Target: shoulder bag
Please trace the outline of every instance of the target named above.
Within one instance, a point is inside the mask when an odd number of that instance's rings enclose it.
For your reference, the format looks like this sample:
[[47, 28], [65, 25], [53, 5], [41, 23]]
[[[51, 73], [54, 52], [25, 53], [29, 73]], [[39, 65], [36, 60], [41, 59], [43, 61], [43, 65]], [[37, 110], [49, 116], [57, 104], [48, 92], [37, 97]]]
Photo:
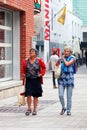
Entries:
[[55, 66], [54, 71], [54, 77], [58, 79], [60, 77], [61, 71], [61, 64], [57, 66]]

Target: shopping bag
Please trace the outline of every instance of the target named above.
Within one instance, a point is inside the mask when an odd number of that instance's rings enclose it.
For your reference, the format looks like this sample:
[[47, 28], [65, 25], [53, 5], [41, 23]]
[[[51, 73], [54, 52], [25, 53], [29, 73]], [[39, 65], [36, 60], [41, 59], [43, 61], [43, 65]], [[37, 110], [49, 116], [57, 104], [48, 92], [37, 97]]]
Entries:
[[18, 105], [19, 107], [25, 105], [26, 104], [25, 95], [25, 86], [23, 85], [19, 87], [19, 91], [17, 96], [18, 100]]
[[58, 79], [60, 77], [61, 71], [61, 64], [57, 66], [55, 66], [54, 73], [54, 77]]

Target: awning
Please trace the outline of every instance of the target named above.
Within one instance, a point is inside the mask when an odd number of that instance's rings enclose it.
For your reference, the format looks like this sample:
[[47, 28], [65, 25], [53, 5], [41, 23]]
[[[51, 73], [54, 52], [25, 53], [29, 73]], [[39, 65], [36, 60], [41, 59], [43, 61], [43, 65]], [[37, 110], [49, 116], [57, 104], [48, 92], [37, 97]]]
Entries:
[[87, 49], [87, 42], [81, 42], [80, 47], [80, 49], [85, 49], [83, 50]]

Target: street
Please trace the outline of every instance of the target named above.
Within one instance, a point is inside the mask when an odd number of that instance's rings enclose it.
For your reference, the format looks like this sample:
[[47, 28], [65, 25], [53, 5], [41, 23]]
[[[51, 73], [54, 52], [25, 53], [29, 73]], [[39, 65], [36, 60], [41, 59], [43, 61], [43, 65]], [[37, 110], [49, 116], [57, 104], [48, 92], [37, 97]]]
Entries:
[[6, 99], [0, 100], [0, 130], [47, 130], [51, 129], [60, 130], [82, 130], [87, 130], [87, 69], [84, 64], [84, 66], [80, 66], [78, 71], [76, 75], [75, 73], [75, 87], [73, 91], [73, 97], [72, 110], [72, 114], [71, 116], [67, 116], [66, 113], [64, 115], [60, 115], [61, 107], [59, 102], [58, 93], [58, 89], [53, 89], [52, 85], [51, 72], [52, 71], [47, 72], [45, 76], [44, 77], [43, 93], [43, 97], [39, 98], [39, 103], [37, 113], [37, 115], [33, 117], [31, 113], [29, 116], [25, 116], [26, 106], [21, 106], [19, 109], [17, 102], [17, 97], [14, 97]]

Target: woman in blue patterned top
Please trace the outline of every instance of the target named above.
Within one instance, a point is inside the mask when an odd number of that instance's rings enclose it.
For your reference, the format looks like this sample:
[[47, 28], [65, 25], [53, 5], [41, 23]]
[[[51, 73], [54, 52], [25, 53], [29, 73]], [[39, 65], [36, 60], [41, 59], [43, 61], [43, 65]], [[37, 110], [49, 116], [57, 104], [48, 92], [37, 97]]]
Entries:
[[[62, 111], [61, 109], [60, 115], [63, 115], [67, 109], [67, 115], [71, 115], [72, 98], [72, 92], [74, 85], [74, 74], [75, 60], [76, 60], [74, 56], [72, 54], [72, 47], [70, 46], [66, 46], [64, 49], [64, 55], [62, 55], [61, 71], [61, 74], [59, 78], [58, 79], [59, 92], [59, 96], [60, 102], [62, 106]], [[65, 108], [64, 93], [64, 92], [66, 88], [67, 96], [67, 104]]]

